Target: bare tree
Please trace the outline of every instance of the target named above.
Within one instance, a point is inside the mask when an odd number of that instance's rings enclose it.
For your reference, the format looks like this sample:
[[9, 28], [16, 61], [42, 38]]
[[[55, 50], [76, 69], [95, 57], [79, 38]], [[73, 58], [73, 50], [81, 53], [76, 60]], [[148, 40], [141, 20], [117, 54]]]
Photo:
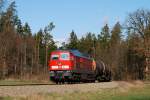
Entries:
[[51, 32], [55, 27], [55, 26], [52, 22], [47, 26], [45, 27], [44, 32], [44, 37], [43, 41], [44, 39], [45, 49], [45, 70], [47, 70], [47, 65], [48, 61], [47, 57], [48, 59], [48, 47], [52, 42], [53, 41], [52, 38], [53, 38], [51, 34]]
[[[149, 10], [139, 9], [138, 10], [130, 14], [129, 14], [127, 22], [127, 28], [134, 33], [138, 35], [142, 38], [142, 42], [144, 44], [139, 47], [141, 48], [135, 49], [140, 51], [138, 52], [143, 52], [144, 57], [146, 63], [147, 58], [149, 61], [149, 58], [150, 60], [149, 55], [147, 55], [150, 51], [149, 41], [150, 37], [150, 12]], [[145, 70], [146, 70], [150, 69], [149, 67], [148, 69], [148, 65], [146, 65], [144, 66]]]

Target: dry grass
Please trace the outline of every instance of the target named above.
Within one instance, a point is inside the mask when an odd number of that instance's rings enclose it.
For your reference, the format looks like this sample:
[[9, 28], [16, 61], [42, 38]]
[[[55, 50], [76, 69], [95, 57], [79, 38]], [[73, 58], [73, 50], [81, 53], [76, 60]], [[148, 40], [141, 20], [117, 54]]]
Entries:
[[[0, 100], [150, 100], [150, 84], [146, 84], [146, 86], [143, 82], [139, 81], [135, 81], [129, 82], [119, 81], [121, 82], [105, 83], [101, 83], [83, 84], [65, 85], [55, 85], [51, 86], [54, 88], [55, 86], [55, 91], [51, 92], [48, 92], [44, 91], [40, 93], [36, 93], [34, 94], [21, 96], [17, 95], [12, 97], [12, 96], [1, 98]], [[51, 87], [50, 89], [48, 85], [45, 89], [51, 91]], [[34, 89], [37, 91], [39, 91], [35, 88], [31, 88]], [[71, 90], [73, 92], [70, 92]], [[61, 92], [56, 92], [59, 91]], [[43, 88], [42, 90], [44, 90]], [[70, 91], [68, 91], [69, 89]], [[113, 86], [114, 85], [116, 86]]]

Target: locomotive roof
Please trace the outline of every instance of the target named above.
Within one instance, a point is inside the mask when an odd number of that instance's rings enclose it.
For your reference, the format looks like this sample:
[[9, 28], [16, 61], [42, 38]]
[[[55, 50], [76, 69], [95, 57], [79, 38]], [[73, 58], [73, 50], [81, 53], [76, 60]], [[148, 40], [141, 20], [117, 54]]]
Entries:
[[77, 50], [70, 50], [71, 53], [74, 53], [72, 54], [78, 57], [87, 58], [85, 59], [90, 59], [90, 57], [88, 55], [84, 54]]
[[70, 52], [75, 56], [84, 58], [89, 59], [91, 59], [88, 55], [80, 52], [81, 51], [75, 50], [58, 50], [56, 51], [63, 52]]

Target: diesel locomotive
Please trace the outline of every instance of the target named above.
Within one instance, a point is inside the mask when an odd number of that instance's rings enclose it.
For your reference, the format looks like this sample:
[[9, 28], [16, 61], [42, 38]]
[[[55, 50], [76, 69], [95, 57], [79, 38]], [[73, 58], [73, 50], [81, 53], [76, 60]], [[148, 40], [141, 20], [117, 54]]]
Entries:
[[49, 62], [49, 68], [50, 80], [56, 82], [57, 84], [60, 83], [69, 82], [67, 83], [82, 82], [95, 82], [96, 80], [100, 82], [101, 81], [110, 81], [111, 79], [111, 70], [101, 61], [97, 62], [92, 58], [82, 53], [77, 50], [55, 50], [57, 51], [53, 51], [51, 54]]

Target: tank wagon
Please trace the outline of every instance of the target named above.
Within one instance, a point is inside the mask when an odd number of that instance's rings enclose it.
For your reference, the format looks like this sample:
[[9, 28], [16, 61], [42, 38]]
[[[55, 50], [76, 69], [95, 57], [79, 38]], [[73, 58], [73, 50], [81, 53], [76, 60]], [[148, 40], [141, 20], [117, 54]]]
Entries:
[[95, 80], [102, 81], [110, 81], [111, 79], [111, 73], [110, 69], [106, 66], [105, 65], [102, 61], [97, 62], [92, 58], [86, 55], [85, 55], [77, 50], [55, 50], [57, 51], [53, 51], [51, 54], [49, 62], [49, 68], [50, 80], [51, 80], [57, 83], [62, 83], [66, 82], [70, 83], [79, 82], [95, 82]]

